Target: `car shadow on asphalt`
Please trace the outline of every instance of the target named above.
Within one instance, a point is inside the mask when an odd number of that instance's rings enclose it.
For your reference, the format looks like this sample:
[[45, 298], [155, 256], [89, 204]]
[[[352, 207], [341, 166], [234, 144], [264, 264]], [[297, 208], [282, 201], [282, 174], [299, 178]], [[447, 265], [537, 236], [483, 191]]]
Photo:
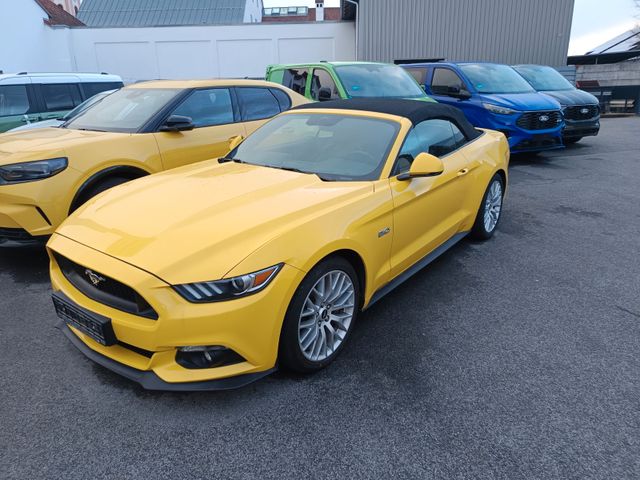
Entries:
[[17, 283], [23, 284], [42, 283], [49, 282], [49, 260], [44, 245], [35, 245], [33, 246], [0, 246], [0, 274], [7, 274]]

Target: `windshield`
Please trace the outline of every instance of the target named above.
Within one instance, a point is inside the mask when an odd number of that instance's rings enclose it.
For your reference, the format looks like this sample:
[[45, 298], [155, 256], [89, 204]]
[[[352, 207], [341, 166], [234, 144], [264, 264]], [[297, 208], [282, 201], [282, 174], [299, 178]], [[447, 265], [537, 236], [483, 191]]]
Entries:
[[354, 98], [363, 97], [421, 98], [427, 97], [425, 93], [410, 74], [400, 67], [394, 65], [374, 64], [354, 64], [350, 65], [335, 66], [335, 70], [349, 96]]
[[230, 154], [229, 158], [245, 163], [315, 174], [324, 180], [354, 181], [359, 180], [377, 180], [393, 143], [399, 130], [399, 124], [392, 121], [345, 114], [296, 113], [283, 115], [275, 118], [254, 132]]
[[75, 117], [93, 105], [100, 101], [106, 96], [116, 91], [117, 90], [110, 90], [101, 92], [91, 97], [80, 104], [61, 118], [63, 119], [61, 120], [68, 121]]
[[512, 68], [506, 65], [494, 64], [462, 64], [460, 68], [468, 78], [478, 93], [495, 94], [529, 93], [534, 92], [533, 87]]
[[554, 68], [546, 66], [532, 65], [525, 65], [514, 67], [537, 91], [549, 91], [574, 90], [574, 86]]
[[90, 130], [131, 133], [137, 132], [143, 126], [162, 108], [182, 90], [176, 89], [168, 89], [126, 88], [109, 95], [91, 108], [86, 110], [64, 125], [65, 128], [84, 130]]

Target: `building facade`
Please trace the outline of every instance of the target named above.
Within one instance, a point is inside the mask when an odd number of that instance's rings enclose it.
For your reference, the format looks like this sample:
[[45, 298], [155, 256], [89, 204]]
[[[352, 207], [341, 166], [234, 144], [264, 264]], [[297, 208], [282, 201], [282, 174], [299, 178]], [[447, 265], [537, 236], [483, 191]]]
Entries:
[[358, 59], [388, 62], [415, 59], [435, 59], [485, 61], [505, 63], [534, 63], [554, 65], [565, 65], [566, 62], [575, 0], [341, 0], [344, 19], [355, 19], [357, 23], [357, 45]]

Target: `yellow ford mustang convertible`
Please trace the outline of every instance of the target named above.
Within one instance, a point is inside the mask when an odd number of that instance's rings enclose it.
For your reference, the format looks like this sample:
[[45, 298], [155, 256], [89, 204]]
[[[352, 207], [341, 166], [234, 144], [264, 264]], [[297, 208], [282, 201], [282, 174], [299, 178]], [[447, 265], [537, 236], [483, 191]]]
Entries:
[[50, 235], [69, 213], [97, 194], [118, 184], [153, 173], [220, 156], [228, 153], [230, 137], [246, 136], [270, 118], [289, 108], [309, 101], [292, 91], [273, 83], [248, 80], [203, 80], [199, 81], [156, 81], [132, 85], [108, 96], [59, 128], [46, 128], [0, 135], [0, 242], [33, 243]]
[[475, 130], [455, 107], [404, 100], [353, 100], [306, 105], [280, 114], [235, 147], [227, 157], [161, 173], [114, 188], [89, 202], [66, 220], [49, 241], [54, 304], [64, 333], [88, 357], [149, 389], [195, 390], [232, 388], [260, 378], [280, 366], [302, 372], [316, 371], [331, 362], [345, 346], [359, 313], [469, 233], [480, 239], [490, 238], [498, 226], [507, 179], [508, 143], [500, 132]]

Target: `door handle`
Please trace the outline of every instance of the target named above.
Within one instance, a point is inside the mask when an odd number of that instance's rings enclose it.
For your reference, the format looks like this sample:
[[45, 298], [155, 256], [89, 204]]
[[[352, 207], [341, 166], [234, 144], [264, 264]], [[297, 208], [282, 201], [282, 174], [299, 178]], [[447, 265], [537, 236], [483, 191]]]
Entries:
[[469, 168], [464, 168], [460, 170], [459, 170], [457, 174], [458, 176], [462, 176], [467, 174], [469, 172]]

